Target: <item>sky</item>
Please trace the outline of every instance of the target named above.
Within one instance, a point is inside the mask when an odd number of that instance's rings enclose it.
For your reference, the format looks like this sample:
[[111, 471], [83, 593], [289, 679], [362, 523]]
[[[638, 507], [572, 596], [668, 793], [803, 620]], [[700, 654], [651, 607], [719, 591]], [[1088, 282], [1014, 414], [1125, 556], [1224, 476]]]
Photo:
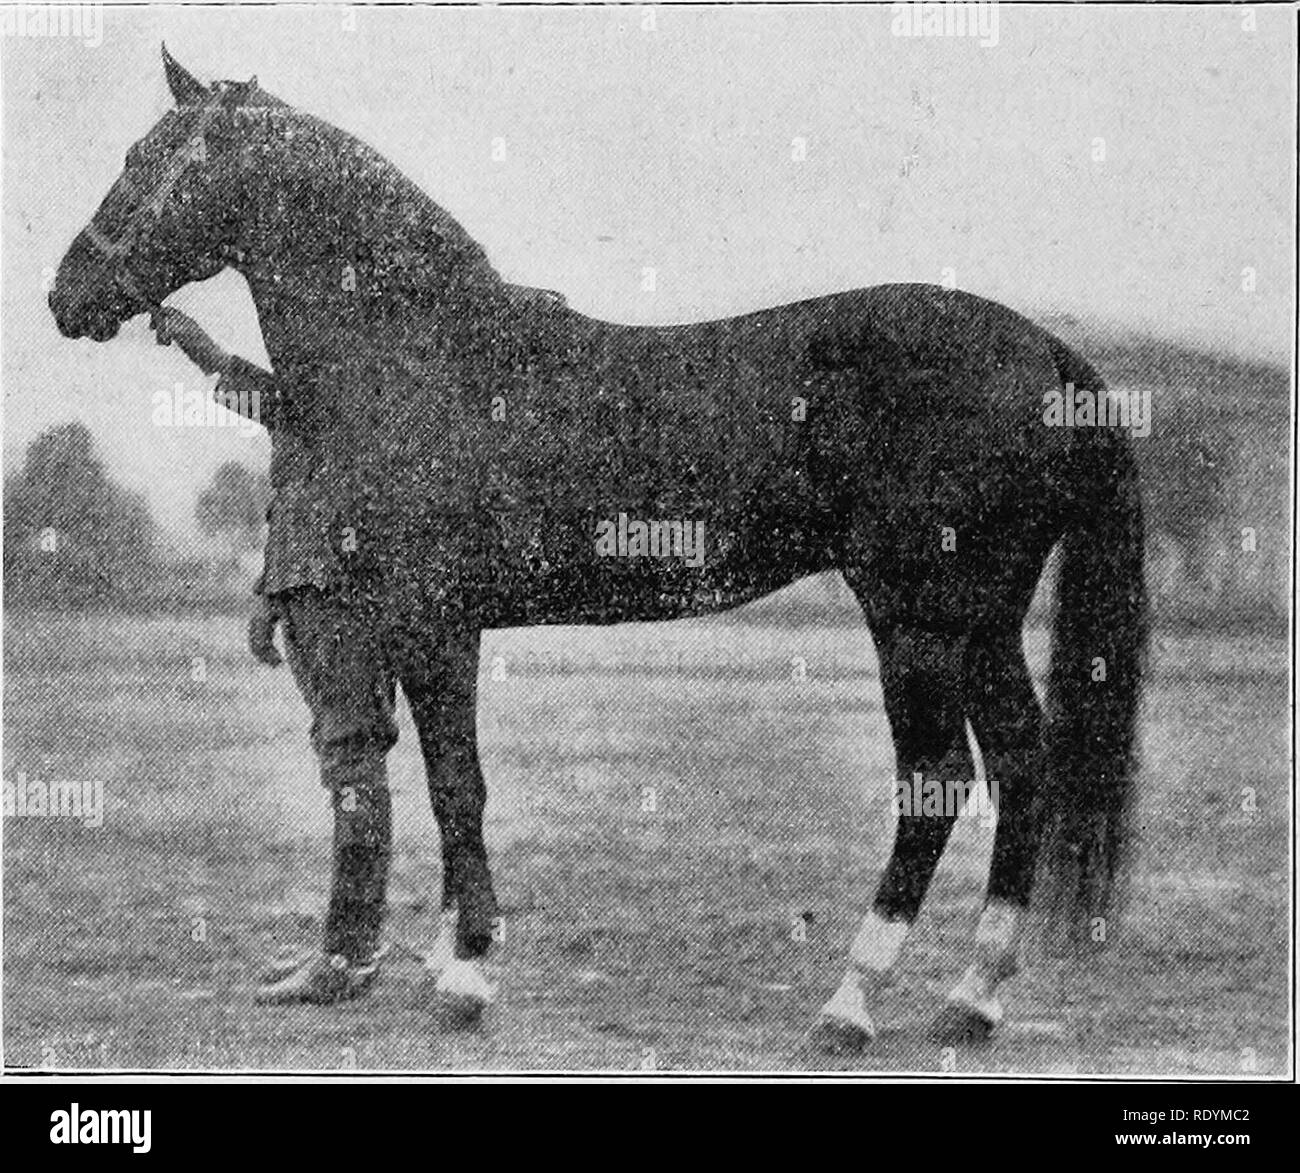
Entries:
[[[996, 45], [969, 38], [895, 37], [892, 6], [352, 8], [337, 5], [263, 8], [248, 4], [208, 8], [105, 8], [101, 38], [0, 38], [3, 211], [0, 306], [6, 468], [44, 427], [75, 417], [88, 423], [114, 476], [145, 495], [174, 535], [192, 533], [195, 498], [224, 459], [266, 464], [268, 440], [233, 429], [155, 427], [151, 396], [198, 375], [178, 352], [157, 347], [140, 318], [105, 345], [60, 338], [45, 302], [51, 271], [121, 169], [125, 150], [169, 108], [159, 43], [202, 79], [257, 77], [264, 89], [369, 141], [466, 226], [507, 280], [560, 290], [579, 311], [618, 321], [656, 323], [722, 317], [823, 293], [895, 281], [950, 281], [1033, 316], [1056, 312], [1285, 364], [1292, 354], [1294, 305], [1295, 16], [1288, 8], [1253, 8], [1253, 30], [1240, 7], [999, 6]], [[231, 350], [267, 362], [245, 283], [229, 272], [171, 297]], [[654, 292], [644, 290], [643, 269], [655, 269]], [[1254, 292], [1242, 290], [1245, 269], [1255, 271]]]

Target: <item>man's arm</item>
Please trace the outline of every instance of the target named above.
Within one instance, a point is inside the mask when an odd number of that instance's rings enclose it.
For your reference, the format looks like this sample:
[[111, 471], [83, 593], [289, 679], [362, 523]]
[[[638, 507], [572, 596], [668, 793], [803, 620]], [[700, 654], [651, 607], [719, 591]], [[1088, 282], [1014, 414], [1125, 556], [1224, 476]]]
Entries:
[[[223, 406], [271, 429], [276, 393], [275, 376], [242, 358], [228, 354], [188, 316], [170, 307], [163, 307], [154, 313], [153, 326], [160, 346], [176, 342], [190, 359], [206, 374], [220, 373], [220, 378], [214, 394]], [[273, 668], [283, 662], [274, 641], [275, 632], [281, 618], [279, 609], [265, 592], [265, 572], [264, 568], [254, 585], [255, 604], [248, 626], [248, 641], [253, 657]]]
[[159, 345], [167, 345], [173, 342], [206, 374], [218, 373], [220, 378], [213, 397], [226, 408], [271, 430], [274, 425], [274, 408], [276, 401], [276, 380], [272, 374], [238, 356], [231, 355], [218, 345], [193, 319], [172, 307], [163, 307], [154, 314], [153, 325]]
[[165, 346], [175, 342], [190, 359], [206, 374], [212, 374], [224, 370], [231, 358], [192, 318], [175, 308], [164, 306], [154, 312], [151, 322], [159, 345]]
[[274, 426], [276, 399], [276, 380], [272, 374], [238, 356], [229, 356], [214, 393], [216, 400], [229, 410], [247, 418], [271, 431]]

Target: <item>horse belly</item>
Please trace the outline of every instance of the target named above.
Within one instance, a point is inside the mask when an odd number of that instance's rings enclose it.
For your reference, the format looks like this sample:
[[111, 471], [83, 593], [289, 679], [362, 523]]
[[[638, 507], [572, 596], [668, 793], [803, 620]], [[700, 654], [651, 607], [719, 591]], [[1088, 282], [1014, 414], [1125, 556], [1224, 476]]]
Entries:
[[826, 568], [831, 557], [826, 515], [812, 506], [806, 476], [799, 470], [776, 476], [770, 464], [749, 477], [732, 483], [660, 480], [654, 493], [614, 493], [570, 508], [517, 511], [501, 519], [504, 540], [499, 562], [504, 595], [510, 599], [517, 623], [606, 623], [661, 620], [703, 615], [734, 608]]

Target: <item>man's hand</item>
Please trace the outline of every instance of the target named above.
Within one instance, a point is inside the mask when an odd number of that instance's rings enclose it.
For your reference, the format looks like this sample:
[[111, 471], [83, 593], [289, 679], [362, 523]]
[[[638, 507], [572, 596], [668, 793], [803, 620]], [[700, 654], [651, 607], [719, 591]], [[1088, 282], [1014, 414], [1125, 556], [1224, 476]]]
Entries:
[[255, 597], [254, 611], [249, 621], [249, 647], [253, 657], [263, 664], [273, 668], [278, 666], [284, 661], [274, 642], [275, 630], [281, 618], [276, 608], [264, 594], [260, 594]]
[[164, 346], [176, 342], [187, 356], [207, 374], [224, 370], [229, 362], [229, 355], [209, 337], [203, 329], [189, 316], [172, 307], [162, 306], [154, 312], [151, 322], [159, 345]]

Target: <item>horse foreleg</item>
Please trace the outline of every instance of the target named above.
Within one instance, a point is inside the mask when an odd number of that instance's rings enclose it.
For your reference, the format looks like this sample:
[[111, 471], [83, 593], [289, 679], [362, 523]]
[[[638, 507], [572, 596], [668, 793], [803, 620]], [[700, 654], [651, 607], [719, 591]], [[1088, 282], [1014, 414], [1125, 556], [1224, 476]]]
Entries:
[[[955, 815], [945, 810], [926, 814], [924, 809], [900, 812], [893, 850], [873, 905], [850, 949], [847, 971], [835, 995], [822, 1007], [817, 1032], [821, 1044], [834, 1049], [859, 1049], [876, 1035], [868, 1006], [889, 979], [910, 927], [916, 917], [951, 830]], [[878, 641], [884, 701], [895, 743], [899, 776], [907, 784], [918, 773], [924, 781], [970, 776], [974, 770], [965, 736], [962, 688], [964, 639], [913, 630], [892, 632]]]
[[876, 1037], [876, 1027], [869, 1008], [882, 988], [886, 985], [910, 927], [909, 921], [888, 920], [873, 911], [867, 915], [849, 950], [849, 963], [840, 985], [830, 999], [822, 1006], [816, 1031], [817, 1041], [828, 1050], [858, 1050]]
[[479, 964], [497, 933], [499, 920], [483, 836], [486, 788], [480, 766], [476, 730], [476, 685], [478, 665], [478, 634], [446, 643], [437, 657], [422, 657], [417, 671], [403, 677], [403, 684], [419, 734], [432, 807], [440, 828], [444, 868], [442, 909], [438, 937], [425, 963], [436, 976], [438, 991], [470, 1012], [490, 1004], [495, 992]]

